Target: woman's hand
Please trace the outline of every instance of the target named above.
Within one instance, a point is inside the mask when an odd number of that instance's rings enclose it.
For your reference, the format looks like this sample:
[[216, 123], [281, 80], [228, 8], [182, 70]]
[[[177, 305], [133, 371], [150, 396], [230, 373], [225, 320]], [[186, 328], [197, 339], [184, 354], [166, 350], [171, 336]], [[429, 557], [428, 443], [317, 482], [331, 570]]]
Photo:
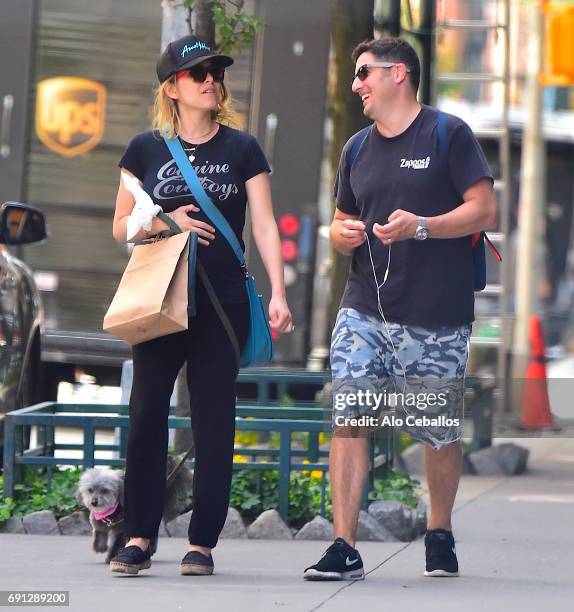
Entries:
[[271, 330], [281, 334], [282, 333], [289, 333], [294, 330], [294, 326], [292, 322], [292, 316], [286, 301], [285, 297], [272, 297], [269, 304], [269, 308], [270, 326]]
[[198, 234], [198, 243], [208, 247], [210, 242], [215, 236], [215, 229], [207, 223], [192, 218], [187, 214], [190, 212], [199, 212], [200, 209], [195, 204], [189, 204], [180, 207], [168, 214], [177, 224], [181, 229], [183, 231], [190, 231]]

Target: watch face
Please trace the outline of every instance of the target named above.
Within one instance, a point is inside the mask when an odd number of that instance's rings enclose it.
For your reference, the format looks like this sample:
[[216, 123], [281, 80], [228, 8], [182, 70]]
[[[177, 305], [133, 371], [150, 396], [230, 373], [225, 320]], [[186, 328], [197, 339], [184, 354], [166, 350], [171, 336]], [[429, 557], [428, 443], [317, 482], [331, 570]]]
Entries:
[[428, 229], [423, 227], [419, 226], [416, 231], [415, 235], [415, 239], [418, 240], [424, 240], [428, 238]]

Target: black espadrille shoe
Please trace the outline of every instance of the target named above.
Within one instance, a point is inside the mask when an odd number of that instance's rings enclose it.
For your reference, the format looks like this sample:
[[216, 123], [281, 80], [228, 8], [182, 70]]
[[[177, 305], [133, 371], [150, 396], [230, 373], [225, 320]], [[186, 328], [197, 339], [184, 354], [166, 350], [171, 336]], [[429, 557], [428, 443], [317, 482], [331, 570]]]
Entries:
[[180, 575], [209, 575], [213, 574], [214, 566], [212, 555], [205, 555], [198, 551], [194, 550], [187, 553], [182, 560], [180, 566]]
[[133, 575], [137, 575], [140, 570], [151, 568], [150, 549], [144, 551], [138, 546], [132, 545], [121, 549], [115, 557], [113, 557], [110, 563], [110, 568], [112, 572], [128, 574]]

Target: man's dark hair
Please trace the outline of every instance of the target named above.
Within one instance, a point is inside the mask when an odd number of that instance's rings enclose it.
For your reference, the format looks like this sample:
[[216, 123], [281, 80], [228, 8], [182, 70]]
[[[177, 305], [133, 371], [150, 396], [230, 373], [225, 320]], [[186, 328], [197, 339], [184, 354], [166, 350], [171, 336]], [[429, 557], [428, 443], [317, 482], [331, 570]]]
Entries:
[[404, 63], [409, 71], [407, 74], [408, 80], [416, 96], [418, 90], [420, 79], [420, 62], [416, 52], [412, 46], [404, 40], [399, 38], [387, 38], [381, 39], [366, 40], [358, 44], [353, 51], [351, 56], [354, 63], [362, 53], [371, 52], [379, 61], [386, 61], [391, 62]]

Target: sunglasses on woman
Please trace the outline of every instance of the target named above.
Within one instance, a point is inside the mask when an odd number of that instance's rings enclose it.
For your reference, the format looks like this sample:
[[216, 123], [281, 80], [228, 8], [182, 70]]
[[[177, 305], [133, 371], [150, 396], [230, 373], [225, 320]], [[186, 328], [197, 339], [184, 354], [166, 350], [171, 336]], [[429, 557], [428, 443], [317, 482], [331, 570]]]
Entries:
[[211, 74], [214, 82], [220, 83], [224, 82], [225, 68], [220, 66], [209, 64], [200, 64], [178, 72], [176, 77], [189, 76], [194, 82], [203, 83], [206, 79], [208, 74]]
[[[369, 75], [372, 68], [391, 68], [394, 66], [398, 65], [398, 63], [388, 63], [378, 62], [376, 63], [371, 63], [362, 65], [357, 71], [354, 75], [352, 81], [354, 81], [357, 77], [360, 81], [364, 81]], [[413, 71], [407, 67], [406, 72], [408, 73]]]

